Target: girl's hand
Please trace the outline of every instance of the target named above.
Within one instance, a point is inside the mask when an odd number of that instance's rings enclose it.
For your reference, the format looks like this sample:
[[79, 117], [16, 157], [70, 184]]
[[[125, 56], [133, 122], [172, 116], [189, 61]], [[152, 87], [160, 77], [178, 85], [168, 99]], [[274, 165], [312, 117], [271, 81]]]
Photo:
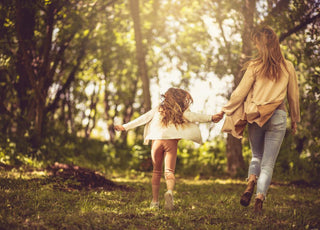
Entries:
[[221, 112], [214, 115], [213, 115], [211, 120], [215, 123], [219, 122], [223, 117], [224, 116], [224, 112], [221, 111]]
[[115, 125], [114, 128], [116, 131], [125, 131], [125, 128], [121, 125]]

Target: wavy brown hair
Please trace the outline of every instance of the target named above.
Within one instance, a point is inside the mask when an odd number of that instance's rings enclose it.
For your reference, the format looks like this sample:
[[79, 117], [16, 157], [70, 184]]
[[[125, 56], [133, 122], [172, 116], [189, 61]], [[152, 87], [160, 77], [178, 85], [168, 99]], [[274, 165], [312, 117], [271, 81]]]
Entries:
[[162, 99], [163, 99], [160, 105], [159, 110], [160, 114], [162, 115], [162, 119], [161, 121], [162, 125], [167, 126], [171, 123], [175, 125], [175, 126], [180, 125], [181, 125], [186, 122], [183, 118], [183, 114], [189, 107], [193, 102], [193, 100], [190, 94], [186, 91], [181, 89], [175, 88], [169, 88], [166, 92], [165, 94], [161, 95]]
[[257, 47], [259, 54], [256, 58], [252, 60], [253, 66], [258, 68], [256, 73], [263, 76], [268, 78], [276, 81], [280, 79], [282, 70], [280, 65], [283, 65], [288, 72], [288, 70], [284, 58], [280, 49], [280, 45], [279, 40], [276, 34], [271, 27], [267, 26], [263, 26], [255, 29], [252, 34], [251, 37], [253, 41]]

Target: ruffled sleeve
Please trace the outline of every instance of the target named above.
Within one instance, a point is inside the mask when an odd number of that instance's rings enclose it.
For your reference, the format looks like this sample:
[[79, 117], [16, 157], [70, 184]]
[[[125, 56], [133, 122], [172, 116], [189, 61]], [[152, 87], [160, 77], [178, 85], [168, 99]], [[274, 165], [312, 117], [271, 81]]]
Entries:
[[135, 119], [123, 125], [126, 131], [130, 129], [132, 129], [145, 124], [149, 122], [153, 117], [155, 113], [158, 109], [158, 107], [152, 109], [151, 110]]
[[233, 92], [228, 102], [222, 109], [222, 111], [226, 113], [226, 115], [230, 115], [234, 113], [240, 106], [242, 106], [255, 80], [252, 66], [249, 66], [246, 71], [242, 79], [237, 87]]

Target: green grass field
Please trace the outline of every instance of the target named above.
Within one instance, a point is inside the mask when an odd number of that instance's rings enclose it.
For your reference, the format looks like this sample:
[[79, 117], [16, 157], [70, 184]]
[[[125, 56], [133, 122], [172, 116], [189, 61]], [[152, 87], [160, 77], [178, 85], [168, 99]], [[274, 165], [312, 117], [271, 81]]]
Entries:
[[[0, 170], [0, 229], [320, 229], [320, 188], [301, 187], [282, 185], [272, 185], [265, 203], [263, 215], [257, 216], [253, 213], [253, 200], [247, 209], [239, 204], [239, 197], [245, 186], [244, 181], [215, 179], [203, 180], [188, 179], [177, 176], [176, 189], [174, 193], [175, 207], [174, 211], [167, 211], [161, 208], [157, 211], [148, 209], [151, 198], [150, 174], [143, 174], [131, 178], [118, 176], [110, 178], [119, 185], [127, 185], [126, 189], [117, 189], [109, 191], [100, 189], [79, 190], [71, 189], [69, 185], [76, 182], [70, 181], [62, 181], [57, 178], [48, 177], [45, 172], [12, 170], [8, 171]], [[162, 180], [161, 195], [165, 192], [165, 184]], [[163, 195], [159, 204], [163, 207]]]

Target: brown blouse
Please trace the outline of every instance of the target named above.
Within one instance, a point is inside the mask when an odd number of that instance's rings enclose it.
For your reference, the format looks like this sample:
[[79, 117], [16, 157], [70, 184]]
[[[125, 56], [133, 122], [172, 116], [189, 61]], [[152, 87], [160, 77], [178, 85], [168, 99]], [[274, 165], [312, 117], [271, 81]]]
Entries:
[[290, 110], [289, 111], [292, 122], [300, 122], [299, 93], [298, 83], [295, 70], [293, 65], [290, 61], [286, 60], [288, 72], [285, 67], [282, 67], [282, 76], [278, 81], [274, 81], [256, 74], [256, 67], [249, 65], [241, 81], [232, 94], [229, 101], [222, 109], [225, 113], [227, 115], [223, 126], [222, 131], [230, 133], [237, 138], [242, 138], [242, 134], [246, 124], [256, 122], [261, 127], [268, 121], [276, 109], [284, 109], [285, 111], [284, 100], [287, 98]]

